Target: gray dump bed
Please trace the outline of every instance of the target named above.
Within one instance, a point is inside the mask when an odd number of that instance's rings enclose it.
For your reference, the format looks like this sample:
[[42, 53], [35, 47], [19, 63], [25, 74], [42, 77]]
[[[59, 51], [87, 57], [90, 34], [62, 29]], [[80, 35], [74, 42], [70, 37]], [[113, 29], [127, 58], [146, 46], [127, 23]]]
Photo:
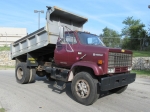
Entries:
[[82, 17], [64, 10], [63, 10], [59, 8], [54, 6], [55, 7], [47, 7], [46, 20], [46, 26], [24, 37], [18, 40], [11, 44], [11, 58], [14, 59], [17, 57], [25, 54], [39, 49], [40, 51], [41, 49], [42, 48], [51, 45], [55, 45], [57, 41], [59, 34], [59, 30], [60, 26], [66, 26], [72, 30], [75, 30], [82, 31], [83, 25], [87, 20], [87, 18]]

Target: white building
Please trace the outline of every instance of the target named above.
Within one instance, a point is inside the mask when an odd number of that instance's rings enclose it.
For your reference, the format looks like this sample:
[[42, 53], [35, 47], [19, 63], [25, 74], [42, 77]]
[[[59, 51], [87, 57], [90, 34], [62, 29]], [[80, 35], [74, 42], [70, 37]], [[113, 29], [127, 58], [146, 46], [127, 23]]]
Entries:
[[8, 46], [13, 42], [27, 35], [27, 31], [26, 28], [18, 28], [4, 27], [0, 27], [0, 46], [8, 45]]

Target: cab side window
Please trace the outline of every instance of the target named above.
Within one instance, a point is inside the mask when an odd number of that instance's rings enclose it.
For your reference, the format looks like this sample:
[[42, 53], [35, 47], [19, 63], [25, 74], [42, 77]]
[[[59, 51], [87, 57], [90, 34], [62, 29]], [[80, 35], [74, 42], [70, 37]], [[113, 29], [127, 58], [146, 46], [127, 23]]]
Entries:
[[65, 42], [71, 44], [76, 44], [77, 42], [76, 38], [75, 37], [74, 33], [66, 33], [65, 36]]

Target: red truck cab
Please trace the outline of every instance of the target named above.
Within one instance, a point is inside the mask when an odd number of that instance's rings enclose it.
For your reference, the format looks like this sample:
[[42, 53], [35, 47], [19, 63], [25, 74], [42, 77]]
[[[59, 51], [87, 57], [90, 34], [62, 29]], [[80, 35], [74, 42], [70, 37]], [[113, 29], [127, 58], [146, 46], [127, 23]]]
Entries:
[[70, 68], [78, 65], [93, 68], [95, 75], [100, 76], [106, 74], [112, 75], [115, 73], [123, 73], [128, 72], [131, 70], [132, 62], [132, 52], [128, 50], [125, 50], [116, 48], [109, 48], [104, 45], [104, 44], [97, 35], [92, 34], [84, 32], [74, 31], [76, 32], [67, 32], [63, 41], [59, 39], [56, 45], [54, 56], [55, 63], [59, 66]]

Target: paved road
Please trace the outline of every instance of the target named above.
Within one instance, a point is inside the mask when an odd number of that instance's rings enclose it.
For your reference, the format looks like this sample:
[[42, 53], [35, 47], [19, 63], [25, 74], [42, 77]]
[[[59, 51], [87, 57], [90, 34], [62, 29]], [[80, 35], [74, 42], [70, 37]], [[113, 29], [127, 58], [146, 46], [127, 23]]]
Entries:
[[0, 70], [0, 105], [4, 108], [9, 112], [150, 112], [150, 79], [146, 79], [138, 78], [134, 83], [129, 85], [127, 90], [123, 93], [118, 95], [119, 94], [110, 94], [107, 92], [103, 93], [103, 94], [93, 105], [89, 106], [85, 106], [76, 102], [73, 98], [71, 93], [70, 84], [67, 84], [67, 88], [63, 91], [61, 93], [53, 88], [52, 85], [55, 82], [48, 82], [45, 78], [41, 78], [37, 77], [36, 79], [37, 79], [35, 83], [22, 85], [17, 83], [15, 80], [14, 70]]

